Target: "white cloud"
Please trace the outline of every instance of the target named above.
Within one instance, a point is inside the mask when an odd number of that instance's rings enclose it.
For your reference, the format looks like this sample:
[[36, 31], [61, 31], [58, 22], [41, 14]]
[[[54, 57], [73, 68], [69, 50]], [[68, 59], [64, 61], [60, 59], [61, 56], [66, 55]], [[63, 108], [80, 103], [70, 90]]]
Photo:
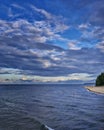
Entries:
[[80, 50], [82, 48], [78, 46], [78, 44], [79, 42], [74, 40], [70, 40], [69, 44], [68, 42], [69, 49], [76, 50]]
[[11, 82], [10, 81], [15, 83], [17, 81], [22, 80], [26, 80], [24, 81], [28, 80], [26, 81], [31, 80], [34, 82], [54, 82], [67, 81], [74, 80], [79, 81], [77, 80], [82, 81], [90, 81], [96, 79], [93, 77], [94, 76], [86, 73], [74, 73], [64, 76], [56, 76], [52, 77], [48, 76], [40, 76], [32, 75], [16, 74], [16, 75], [12, 73], [10, 74], [4, 74], [0, 75], [0, 81], [3, 82], [9, 82], [7, 81]]
[[[30, 40], [28, 41], [35, 42], [46, 43], [48, 41], [52, 41], [54, 40], [59, 41], [66, 42], [69, 40], [67, 39], [62, 37], [60, 33], [59, 35], [58, 32], [64, 31], [69, 28], [66, 26], [68, 25], [60, 25], [60, 22], [59, 25], [55, 25], [54, 28], [52, 26], [50, 22], [44, 21], [34, 21], [34, 23], [31, 23], [24, 19], [25, 20], [21, 19], [20, 19], [16, 21], [7, 22], [6, 20], [0, 20], [0, 23], [1, 27], [0, 25], [1, 31], [0, 29], [0, 34], [5, 36], [9, 36], [14, 37], [12, 36], [21, 35], [19, 34], [27, 36], [26, 38]], [[53, 20], [53, 24], [55, 24], [54, 22]]]
[[18, 20], [13, 22], [12, 21], [12, 26], [14, 29], [17, 28], [21, 28], [21, 26], [31, 26], [31, 22], [30, 24], [27, 20], [21, 19]]
[[40, 43], [45, 43], [47, 41], [47, 37], [43, 36], [38, 36], [32, 39], [33, 40]]
[[25, 10], [25, 8], [24, 7], [17, 4], [12, 4], [12, 7], [16, 7], [14, 8]]
[[78, 27], [78, 28], [83, 30], [84, 28], [85, 30], [89, 28], [90, 24], [80, 24]]
[[[30, 8], [35, 11], [36, 11], [36, 13], [45, 16], [46, 19], [40, 21], [34, 20], [34, 22], [29, 22], [28, 20], [24, 19], [17, 19], [16, 21], [12, 21], [0, 20], [0, 29], [1, 27], [0, 33], [1, 35], [12, 38], [13, 37], [18, 35], [19, 36], [26, 36], [25, 38], [30, 42], [38, 42], [42, 43], [53, 42], [53, 43], [58, 41], [59, 42], [63, 42], [63, 44], [69, 43], [67, 42], [70, 41], [66, 38], [65, 38], [60, 34], [58, 33], [61, 33], [69, 29], [70, 27], [64, 23], [66, 22], [62, 16], [56, 16], [46, 11], [47, 10], [37, 8], [36, 6], [30, 5]], [[12, 6], [19, 9], [23, 9], [26, 10], [24, 8], [17, 4], [12, 4]], [[12, 13], [12, 11], [11, 7], [8, 13], [8, 14]], [[19, 15], [17, 14], [16, 14], [14, 15]], [[32, 12], [33, 13], [34, 15], [34, 12]]]
[[42, 61], [44, 68], [47, 68], [52, 66], [52, 63], [48, 60], [42, 60]]
[[7, 68], [0, 68], [0, 73], [6, 73], [10, 74], [8, 73], [12, 74], [10, 73], [19, 74], [20, 72], [20, 70], [19, 69]]
[[[47, 20], [46, 19], [45, 24], [49, 24], [50, 26], [51, 27], [52, 27], [51, 24], [54, 24], [54, 28], [52, 28], [54, 32], [54, 33], [61, 32], [62, 32], [69, 29], [70, 27], [64, 23], [65, 20], [63, 19], [66, 19], [61, 16], [57, 16], [50, 13], [43, 9], [40, 9], [35, 6], [31, 5], [29, 6], [37, 12], [45, 16]], [[41, 21], [40, 20], [40, 22], [41, 22]]]
[[35, 77], [40, 81], [47, 82], [54, 82], [63, 81], [72, 80], [76, 80], [89, 81], [94, 79], [95, 78], [91, 75], [86, 73], [72, 73], [74, 74], [70, 74], [65, 76], [59, 76], [55, 77], [54, 75], [54, 77], [44, 76], [45, 77], [42, 76], [34, 76], [34, 81], [35, 79]]
[[30, 6], [31, 8], [39, 13], [43, 14], [47, 19], [51, 19], [52, 17], [52, 15], [43, 9], [40, 9], [35, 6], [31, 5]]

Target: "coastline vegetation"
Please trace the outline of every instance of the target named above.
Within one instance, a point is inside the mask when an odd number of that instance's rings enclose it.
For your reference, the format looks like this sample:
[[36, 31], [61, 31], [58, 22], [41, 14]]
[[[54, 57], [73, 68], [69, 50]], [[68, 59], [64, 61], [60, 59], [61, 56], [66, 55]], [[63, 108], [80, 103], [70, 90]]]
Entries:
[[104, 73], [101, 73], [101, 74], [97, 76], [95, 86], [87, 86], [86, 89], [92, 92], [99, 93], [100, 94], [104, 94]]
[[104, 86], [104, 73], [102, 73], [97, 77], [96, 82], [96, 86]]

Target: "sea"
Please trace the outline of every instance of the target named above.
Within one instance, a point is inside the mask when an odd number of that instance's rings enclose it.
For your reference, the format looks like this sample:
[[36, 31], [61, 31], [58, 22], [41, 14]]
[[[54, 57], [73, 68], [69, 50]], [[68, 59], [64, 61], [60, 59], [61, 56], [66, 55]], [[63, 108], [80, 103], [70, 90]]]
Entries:
[[89, 91], [85, 89], [85, 86], [81, 84], [5, 84], [1, 84], [0, 87], [0, 130], [104, 130], [104, 95], [102, 94], [97, 94]]

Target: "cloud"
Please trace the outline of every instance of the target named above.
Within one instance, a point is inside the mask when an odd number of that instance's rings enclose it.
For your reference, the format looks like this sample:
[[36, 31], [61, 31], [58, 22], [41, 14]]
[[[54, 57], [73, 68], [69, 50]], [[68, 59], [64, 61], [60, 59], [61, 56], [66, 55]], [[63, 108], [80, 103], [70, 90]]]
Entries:
[[45, 16], [46, 20], [45, 18], [46, 22], [46, 23], [50, 24], [48, 25], [52, 27], [53, 31], [57, 33], [58, 32], [62, 32], [70, 28], [69, 27], [69, 26], [64, 24], [65, 20], [66, 19], [62, 16], [57, 16], [50, 13], [43, 9], [40, 9], [35, 6], [31, 5], [29, 6], [38, 13], [39, 13], [44, 16]]
[[85, 24], [83, 23], [79, 25], [78, 24], [78, 28], [81, 30], [87, 30], [89, 28], [90, 24]]
[[[64, 17], [59, 15], [55, 15], [44, 9], [28, 4], [27, 6], [30, 10], [26, 10], [26, 8], [21, 6], [17, 4], [12, 4], [8, 11], [9, 17], [12, 17], [11, 19], [0, 19], [0, 57], [1, 77], [0, 77], [2, 81], [8, 81], [8, 77], [11, 82], [13, 81], [30, 80], [28, 81], [51, 82], [73, 80], [81, 80], [86, 81], [93, 80], [95, 76], [100, 72], [98, 71], [104, 71], [104, 50], [103, 52], [104, 30], [100, 24], [96, 25], [96, 26], [90, 22], [91, 18], [92, 17], [88, 18], [88, 22], [85, 21], [81, 23], [75, 23], [78, 24], [74, 26], [67, 25]], [[94, 3], [89, 4], [90, 0], [86, 5], [84, 4], [87, 2], [81, 1], [84, 6], [83, 8], [88, 8], [88, 6], [92, 7], [93, 4], [95, 8]], [[74, 35], [78, 32], [80, 32], [80, 37], [79, 35], [77, 39]], [[19, 15], [22, 10], [21, 17], [14, 17]], [[74, 36], [74, 38], [70, 38], [70, 34]], [[70, 33], [70, 29], [72, 29], [72, 34]], [[14, 8], [18, 10], [15, 12]], [[68, 33], [68, 36], [65, 34]], [[24, 16], [25, 13], [25, 18]]]
[[86, 9], [87, 9], [87, 13], [85, 10], [86, 14], [83, 18], [87, 21], [85, 22], [87, 22], [93, 25], [97, 25], [102, 26], [104, 25], [104, 20], [103, 16], [104, 12], [104, 1], [102, 0], [99, 1], [95, 0], [96, 1], [91, 0], [87, 0], [83, 1], [84, 0], [78, 0], [78, 2], [76, 6], [77, 7], [81, 9], [79, 10]]
[[93, 13], [91, 13], [90, 20], [91, 23], [97, 25], [95, 24], [100, 25], [102, 25], [100, 26], [104, 25], [104, 1], [102, 0], [100, 1], [96, 1], [93, 5], [92, 7]]
[[103, 53], [104, 51], [104, 41], [102, 41], [96, 45], [96, 48], [100, 49]]
[[[19, 75], [33, 75], [30, 77], [35, 76], [42, 76], [42, 77], [46, 76], [46, 78], [38, 79], [39, 81], [43, 80], [44, 82], [47, 81], [55, 81], [56, 78], [54, 77], [60, 77], [56, 79], [58, 80], [56, 81], [68, 80], [68, 78], [64, 78], [71, 74], [73, 74], [73, 76], [76, 72], [80, 74], [81, 73], [88, 73], [89, 75], [92, 74], [96, 75], [99, 71], [103, 71], [104, 62], [103, 53], [98, 49], [93, 49], [83, 48], [79, 50], [78, 49], [76, 50], [65, 50], [59, 47], [42, 43], [29, 43], [24, 40], [22, 42], [18, 40], [18, 41], [14, 39], [9, 38], [7, 39], [2, 37], [1, 42], [0, 52], [1, 52], [0, 58], [2, 71], [1, 72], [5, 74], [6, 73], [12, 74], [12, 73], [18, 76]], [[48, 80], [46, 79], [49, 77], [52, 77]], [[81, 79], [83, 79], [79, 77], [79, 81]], [[4, 69], [4, 67], [6, 68], [8, 69]], [[34, 80], [32, 79], [30, 78], [30, 80]], [[15, 71], [13, 70], [16, 69]]]
[[13, 5], [12, 3], [12, 7], [22, 10], [26, 10], [25, 9], [24, 7], [19, 5], [19, 4], [14, 3]]
[[76, 50], [80, 50], [81, 48], [82, 47], [78, 47], [78, 43], [80, 42], [74, 40], [70, 40], [69, 44], [68, 42], [69, 49]]
[[94, 78], [90, 76], [92, 75], [81, 73], [73, 73], [75, 74], [71, 74], [64, 76], [50, 77], [37, 77], [38, 81], [42, 82], [40, 81], [45, 82], [55, 82], [66, 81], [70, 80], [68, 81], [73, 80], [80, 80], [82, 77], [82, 81], [87, 81], [95, 79]]
[[100, 42], [103, 40], [104, 36], [104, 29], [100, 26], [94, 26], [90, 24], [88, 24], [90, 25], [86, 27], [88, 28], [83, 28], [83, 26], [81, 25], [77, 28], [80, 30], [81, 34], [80, 38], [78, 39], [79, 43], [79, 46], [80, 44], [83, 48], [85, 44], [86, 47], [88, 47], [92, 48], [90, 47], [96, 47], [96, 43], [97, 45], [99, 41]]
[[[63, 76], [56, 76], [52, 77], [48, 76], [43, 76], [31, 75], [27, 75], [21, 74], [21, 75], [17, 73], [17, 70], [15, 69], [11, 70], [13, 69], [6, 69], [6, 73], [8, 71], [9, 73], [7, 73], [2, 74], [2, 77], [0, 74], [0, 80], [3, 84], [4, 81], [4, 83], [8, 82], [6, 83], [11, 82], [18, 82], [25, 81], [29, 82], [27, 81], [32, 81], [33, 83], [36, 82], [34, 83], [39, 82], [60, 82], [65, 81], [63, 82], [68, 81], [73, 81], [71, 80], [76, 81], [81, 81], [79, 80], [86, 81], [94, 80], [94, 79], [93, 75], [85, 73], [78, 73], [70, 74]], [[10, 71], [14, 72], [15, 73], [11, 73]], [[5, 72], [5, 67], [4, 70]]]
[[[57, 46], [46, 43], [41, 43], [33, 41], [32, 40], [28, 41], [27, 37], [23, 35], [24, 36], [18, 36], [8, 37], [4, 35], [0, 37], [0, 44], [1, 42], [0, 51], [1, 52], [0, 59], [1, 63], [0, 66], [3, 67], [18, 69], [20, 69], [22, 74], [28, 74], [46, 76], [46, 75], [51, 76], [62, 76], [77, 72], [80, 73], [94, 73], [94, 74], [98, 73], [99, 70], [103, 71], [103, 53], [99, 50], [99, 47], [95, 48], [97, 49], [91, 48], [76, 48], [77, 41], [73, 41], [72, 43], [74, 44], [70, 44], [70, 48], [72, 49], [66, 50], [61, 48]], [[98, 44], [101, 46], [100, 48], [102, 48], [102, 45]]]
[[20, 74], [20, 70], [19, 69], [7, 68], [2, 68], [4, 67], [0, 68], [0, 74], [9, 74], [13, 73], [16, 74]]
[[[104, 2], [103, 0], [97, 1], [99, 0], [92, 1], [94, 0], [77, 0], [76, 2], [68, 1], [61, 0], [63, 4], [69, 11], [68, 13], [65, 14], [67, 14], [71, 17], [72, 21], [72, 25], [74, 22], [74, 24], [78, 23], [74, 20], [79, 20], [79, 23], [82, 24], [83, 24], [82, 21], [86, 23], [90, 23], [91, 25], [96, 26], [94, 25], [104, 26]], [[73, 14], [74, 11], [74, 15], [70, 15]], [[72, 13], [69, 13], [71, 12], [72, 10]]]
[[[2, 36], [3, 35], [9, 37], [18, 36], [16, 35], [24, 36], [22, 35], [26, 36], [25, 40], [26, 39], [31, 42], [33, 41], [41, 43], [46, 43], [48, 40], [49, 42], [54, 40], [59, 41], [65, 41], [63, 42], [67, 41], [67, 39], [62, 37], [61, 34], [57, 34], [60, 32], [60, 33], [68, 29], [69, 27], [67, 25], [59, 23], [62, 21], [60, 19], [60, 22], [56, 24], [56, 22], [58, 19], [58, 17], [56, 17], [55, 20], [53, 18], [52, 20], [47, 22], [47, 21], [44, 20], [40, 21], [35, 21], [32, 23], [27, 20], [23, 19], [19, 19], [15, 21], [11, 21], [9, 22], [5, 20], [0, 20], [1, 30], [0, 32]], [[53, 26], [54, 24], [54, 28]]]
[[31, 5], [30, 6], [31, 8], [37, 12], [43, 15], [48, 19], [52, 19], [53, 16], [49, 13], [43, 9], [40, 9], [35, 6]]

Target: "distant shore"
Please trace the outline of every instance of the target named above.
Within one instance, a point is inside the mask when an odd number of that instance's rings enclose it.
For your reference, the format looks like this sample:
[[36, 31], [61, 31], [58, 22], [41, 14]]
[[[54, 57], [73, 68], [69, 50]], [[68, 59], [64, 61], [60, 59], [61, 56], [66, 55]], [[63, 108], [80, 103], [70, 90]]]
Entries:
[[100, 94], [104, 94], [104, 86], [96, 86], [98, 87], [92, 86], [88, 86], [84, 88], [86, 88], [86, 89], [92, 92], [99, 93]]

